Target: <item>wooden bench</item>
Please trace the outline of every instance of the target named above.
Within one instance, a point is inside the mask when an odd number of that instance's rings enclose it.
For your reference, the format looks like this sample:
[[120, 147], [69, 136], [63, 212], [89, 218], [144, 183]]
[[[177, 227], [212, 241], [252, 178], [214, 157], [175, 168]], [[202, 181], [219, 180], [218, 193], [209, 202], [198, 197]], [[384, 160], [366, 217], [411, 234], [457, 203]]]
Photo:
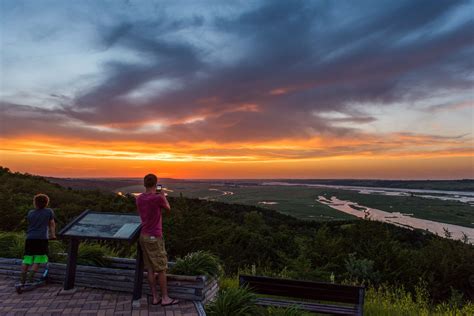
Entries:
[[[361, 286], [337, 285], [337, 284], [295, 280], [245, 275], [239, 275], [239, 287], [247, 287], [256, 294], [261, 294], [273, 296], [278, 296], [281, 298], [273, 298], [261, 297], [257, 298], [257, 304], [264, 306], [286, 307], [295, 306], [300, 309], [319, 313], [341, 315], [363, 315], [363, 308], [365, 288]], [[321, 301], [321, 302], [298, 301], [286, 299], [287, 298], [295, 298], [308, 300]], [[340, 303], [338, 305], [331, 303]]]

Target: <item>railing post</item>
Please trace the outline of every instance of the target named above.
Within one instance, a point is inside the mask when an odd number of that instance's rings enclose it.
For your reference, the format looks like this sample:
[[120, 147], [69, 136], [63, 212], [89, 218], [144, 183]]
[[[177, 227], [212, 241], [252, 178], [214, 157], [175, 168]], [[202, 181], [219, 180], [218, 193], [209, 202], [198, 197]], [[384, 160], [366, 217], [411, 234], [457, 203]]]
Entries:
[[74, 288], [75, 279], [76, 273], [77, 260], [79, 244], [79, 240], [76, 238], [71, 238], [69, 244], [68, 256], [66, 270], [66, 275], [64, 283], [64, 290], [70, 290]]

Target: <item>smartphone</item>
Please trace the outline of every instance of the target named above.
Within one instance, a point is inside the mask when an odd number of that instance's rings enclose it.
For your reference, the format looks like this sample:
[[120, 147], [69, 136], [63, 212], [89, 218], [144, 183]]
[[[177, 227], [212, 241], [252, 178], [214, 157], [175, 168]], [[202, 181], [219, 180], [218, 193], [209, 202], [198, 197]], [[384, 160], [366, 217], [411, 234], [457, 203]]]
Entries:
[[157, 192], [161, 192], [163, 187], [161, 184], [157, 184], [156, 186], [156, 190]]

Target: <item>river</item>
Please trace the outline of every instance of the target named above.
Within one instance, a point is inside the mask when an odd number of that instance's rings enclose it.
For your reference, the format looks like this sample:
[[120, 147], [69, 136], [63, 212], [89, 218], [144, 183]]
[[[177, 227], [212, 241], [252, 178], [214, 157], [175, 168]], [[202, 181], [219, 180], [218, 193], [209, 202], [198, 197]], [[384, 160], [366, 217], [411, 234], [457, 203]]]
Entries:
[[313, 184], [299, 183], [277, 182], [263, 182], [262, 185], [296, 186], [302, 186], [324, 188], [328, 188], [344, 190], [350, 190], [357, 191], [362, 194], [370, 194], [393, 195], [397, 196], [408, 195], [413, 195], [425, 198], [461, 201], [459, 202], [467, 203], [474, 207], [474, 192], [466, 191], [455, 191], [433, 190], [414, 189], [394, 188], [375, 187], [353, 186], [335, 185]]
[[[443, 237], [447, 237], [453, 239], [462, 239], [467, 238], [469, 243], [474, 244], [474, 229], [467, 227], [428, 220], [418, 218], [411, 216], [413, 214], [405, 214], [398, 212], [388, 212], [364, 206], [351, 201], [341, 200], [334, 196], [329, 200], [320, 195], [316, 201], [335, 209], [355, 216], [361, 218], [385, 222], [411, 229], [420, 229], [428, 231]], [[474, 192], [464, 191], [454, 191], [432, 190], [395, 188], [373, 187], [333, 185], [279, 182], [265, 182], [261, 185], [296, 186], [301, 186], [323, 188], [328, 188], [342, 190], [354, 190], [361, 194], [375, 194], [397, 196], [405, 196], [412, 195], [424, 198], [430, 199], [453, 200], [465, 203], [474, 207]]]
[[411, 229], [420, 229], [429, 231], [440, 236], [455, 239], [462, 239], [467, 238], [467, 241], [472, 244], [474, 243], [474, 229], [467, 227], [416, 218], [409, 215], [396, 212], [387, 212], [377, 209], [366, 207], [350, 201], [340, 200], [333, 196], [330, 200], [320, 195], [317, 200], [319, 202], [337, 210], [368, 220], [373, 220], [390, 223], [399, 226]]

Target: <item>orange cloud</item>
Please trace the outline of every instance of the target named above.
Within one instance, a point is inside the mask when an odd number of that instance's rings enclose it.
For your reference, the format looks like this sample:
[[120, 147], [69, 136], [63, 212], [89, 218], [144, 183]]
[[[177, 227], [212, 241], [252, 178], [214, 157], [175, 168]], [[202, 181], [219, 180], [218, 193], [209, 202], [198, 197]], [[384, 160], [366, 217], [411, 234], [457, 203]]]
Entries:
[[278, 89], [274, 89], [269, 92], [270, 95], [282, 95], [287, 93], [291, 90], [287, 88], [276, 88]]
[[[474, 149], [464, 137], [449, 137], [403, 133], [377, 136], [364, 134], [336, 137], [321, 136], [307, 139], [231, 143], [203, 142], [187, 142], [169, 143], [158, 138], [145, 141], [110, 141], [106, 142], [78, 139], [65, 139], [30, 135], [26, 138], [1, 139], [0, 164], [16, 170], [59, 176], [139, 176], [151, 168], [158, 168], [171, 177], [180, 178], [201, 178], [232, 177], [246, 178], [257, 177], [269, 178], [294, 177], [346, 177], [416, 178], [430, 171], [433, 177], [443, 178], [460, 177], [466, 178], [473, 177]], [[417, 171], [413, 166], [421, 166], [421, 170]], [[419, 165], [423, 160], [430, 163]]]

